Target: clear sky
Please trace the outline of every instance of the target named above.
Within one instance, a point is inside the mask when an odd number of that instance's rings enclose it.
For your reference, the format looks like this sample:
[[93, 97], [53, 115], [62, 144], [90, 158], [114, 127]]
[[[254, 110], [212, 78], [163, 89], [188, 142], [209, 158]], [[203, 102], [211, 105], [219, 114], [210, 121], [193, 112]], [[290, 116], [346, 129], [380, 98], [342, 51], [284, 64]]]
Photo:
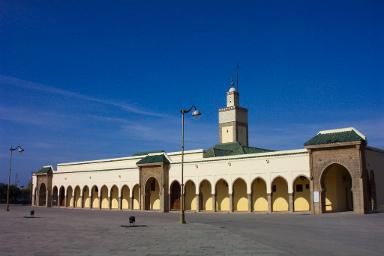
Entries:
[[122, 1], [36, 1], [0, 0], [0, 182], [6, 182], [9, 165], [9, 147], [21, 144], [26, 152], [14, 155], [12, 180], [24, 185], [35, 170], [46, 164], [54, 165], [61, 162], [128, 156], [135, 152], [160, 149], [171, 151], [180, 151], [180, 109], [196, 104], [204, 115], [198, 120], [186, 119], [186, 149], [207, 148], [218, 142], [217, 110], [225, 105], [225, 95], [237, 64], [240, 64], [239, 87], [241, 105], [249, 109], [250, 145], [274, 149], [289, 149], [302, 148], [305, 141], [320, 130], [353, 126], [365, 134], [371, 146], [384, 147], [384, 100], [383, 78], [384, 62], [383, 1]]

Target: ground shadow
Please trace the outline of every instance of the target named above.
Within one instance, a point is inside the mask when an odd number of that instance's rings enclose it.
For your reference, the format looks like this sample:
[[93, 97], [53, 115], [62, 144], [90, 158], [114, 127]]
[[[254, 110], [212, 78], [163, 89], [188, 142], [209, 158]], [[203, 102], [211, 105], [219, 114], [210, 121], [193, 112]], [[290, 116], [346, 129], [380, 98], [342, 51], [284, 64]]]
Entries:
[[147, 225], [122, 225], [119, 227], [127, 228], [142, 227], [147, 227]]

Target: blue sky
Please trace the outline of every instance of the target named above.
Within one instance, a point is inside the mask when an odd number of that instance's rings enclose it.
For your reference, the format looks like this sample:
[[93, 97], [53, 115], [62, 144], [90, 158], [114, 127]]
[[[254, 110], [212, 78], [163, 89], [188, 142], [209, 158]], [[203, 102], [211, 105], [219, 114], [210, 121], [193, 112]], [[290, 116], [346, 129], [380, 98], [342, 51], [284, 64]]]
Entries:
[[25, 184], [33, 171], [45, 164], [126, 156], [139, 151], [162, 149], [177, 152], [180, 148], [180, 109], [195, 104], [204, 114], [199, 120], [186, 119], [186, 149], [207, 148], [218, 142], [217, 109], [225, 105], [225, 95], [237, 63], [240, 67], [239, 91], [241, 105], [249, 109], [250, 145], [275, 149], [302, 148], [304, 142], [320, 130], [353, 126], [365, 134], [371, 146], [384, 147], [384, 95], [383, 82], [384, 58], [383, 5], [380, 1], [242, 1], [35, 1], [1, 0], [0, 8], [0, 182], [6, 182], [10, 146], [24, 145], [25, 153], [15, 155], [12, 182], [18, 177], [19, 184]]

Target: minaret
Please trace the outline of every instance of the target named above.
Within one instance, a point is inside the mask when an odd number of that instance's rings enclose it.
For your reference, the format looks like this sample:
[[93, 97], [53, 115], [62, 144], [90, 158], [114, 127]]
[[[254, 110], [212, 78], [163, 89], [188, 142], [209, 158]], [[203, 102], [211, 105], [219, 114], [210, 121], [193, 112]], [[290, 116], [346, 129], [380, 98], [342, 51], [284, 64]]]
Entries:
[[248, 110], [239, 106], [239, 94], [234, 86], [233, 82], [231, 82], [231, 86], [227, 94], [227, 104], [225, 108], [219, 109], [219, 143], [238, 142], [244, 146], [248, 146]]

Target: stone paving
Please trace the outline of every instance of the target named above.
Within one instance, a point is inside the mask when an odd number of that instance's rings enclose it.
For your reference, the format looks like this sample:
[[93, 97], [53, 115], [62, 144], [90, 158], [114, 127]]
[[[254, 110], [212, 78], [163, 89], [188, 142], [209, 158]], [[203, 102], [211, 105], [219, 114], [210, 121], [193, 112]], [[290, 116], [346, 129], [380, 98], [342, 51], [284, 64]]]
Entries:
[[[294, 214], [208, 213], [188, 213], [186, 217], [189, 224], [179, 224], [179, 214], [175, 212], [166, 214], [149, 212], [109, 211], [56, 208], [36, 208], [36, 218], [23, 218], [29, 215], [30, 207], [12, 206], [10, 212], [5, 211], [5, 205], [0, 205], [0, 255], [136, 255], [299, 255], [384, 255], [384, 214], [358, 215], [347, 213], [329, 214], [318, 216]], [[136, 215], [136, 227], [131, 227], [127, 218], [131, 215]]]

